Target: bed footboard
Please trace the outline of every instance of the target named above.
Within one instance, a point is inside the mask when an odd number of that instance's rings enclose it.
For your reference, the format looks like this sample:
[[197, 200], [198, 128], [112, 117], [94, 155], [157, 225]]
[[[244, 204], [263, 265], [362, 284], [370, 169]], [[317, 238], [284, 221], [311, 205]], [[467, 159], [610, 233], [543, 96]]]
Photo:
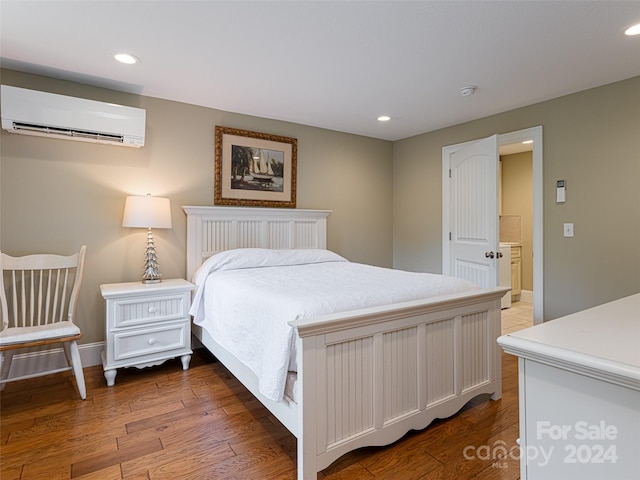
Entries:
[[299, 376], [301, 396], [298, 407], [298, 479], [316, 479], [318, 472], [346, 453], [360, 447], [389, 444], [413, 429], [424, 429], [435, 419], [449, 417], [461, 409], [469, 400], [480, 394], [491, 394], [493, 399], [501, 398], [501, 370], [500, 353], [496, 340], [500, 333], [500, 298], [508, 289], [497, 288], [477, 292], [357, 311], [344, 315], [333, 315], [292, 323], [298, 329], [301, 357]]

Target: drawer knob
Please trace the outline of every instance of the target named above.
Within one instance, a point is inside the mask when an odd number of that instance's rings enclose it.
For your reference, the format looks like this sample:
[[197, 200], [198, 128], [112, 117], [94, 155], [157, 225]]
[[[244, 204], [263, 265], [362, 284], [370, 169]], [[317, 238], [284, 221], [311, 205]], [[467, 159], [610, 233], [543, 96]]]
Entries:
[[153, 307], [149, 307], [148, 312], [151, 314], [156, 313], [156, 308], [152, 306]]
[[154, 345], [156, 342], [157, 341], [153, 338], [151, 338], [148, 340], [148, 344], [150, 345]]

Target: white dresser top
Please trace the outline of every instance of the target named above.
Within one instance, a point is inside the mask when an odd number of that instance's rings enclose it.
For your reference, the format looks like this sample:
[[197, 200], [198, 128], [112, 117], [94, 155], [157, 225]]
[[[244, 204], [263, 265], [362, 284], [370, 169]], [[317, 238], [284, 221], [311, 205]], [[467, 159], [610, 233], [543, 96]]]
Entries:
[[498, 342], [506, 352], [563, 368], [579, 366], [583, 373], [599, 377], [611, 374], [628, 378], [640, 390], [640, 293], [531, 327], [499, 338]]

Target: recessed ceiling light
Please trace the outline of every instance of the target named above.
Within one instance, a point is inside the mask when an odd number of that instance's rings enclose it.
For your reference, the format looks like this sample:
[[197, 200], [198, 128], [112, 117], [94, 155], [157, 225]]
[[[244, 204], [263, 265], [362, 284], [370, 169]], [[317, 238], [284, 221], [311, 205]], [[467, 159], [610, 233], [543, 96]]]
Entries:
[[382, 115], [377, 118], [378, 121], [383, 122], [389, 121], [391, 118], [390, 116], [386, 115]]
[[625, 34], [629, 36], [638, 35], [640, 34], [640, 23], [630, 27], [625, 30]]
[[529, 144], [533, 143], [533, 140], [526, 140], [521, 142], [523, 143], [521, 144]]
[[478, 87], [475, 85], [469, 85], [462, 87], [460, 90], [461, 95], [464, 96], [468, 96], [472, 95], [477, 91]]
[[119, 62], [126, 64], [134, 64], [139, 62], [140, 60], [136, 57], [130, 54], [124, 53], [120, 53], [113, 56]]

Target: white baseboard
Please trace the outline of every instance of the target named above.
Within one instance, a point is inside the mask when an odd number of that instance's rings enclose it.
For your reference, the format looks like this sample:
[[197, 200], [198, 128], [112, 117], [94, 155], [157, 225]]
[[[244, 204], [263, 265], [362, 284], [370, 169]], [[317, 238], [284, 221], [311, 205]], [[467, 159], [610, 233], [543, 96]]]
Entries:
[[520, 301], [523, 302], [529, 303], [533, 303], [533, 291], [525, 290], [521, 290]]
[[[13, 358], [8, 378], [16, 378], [31, 375], [50, 370], [65, 368], [67, 364], [63, 349], [61, 347], [43, 351], [19, 354], [16, 354]], [[104, 342], [98, 342], [87, 344], [79, 345], [79, 351], [83, 368], [102, 364], [101, 354], [104, 348]]]

